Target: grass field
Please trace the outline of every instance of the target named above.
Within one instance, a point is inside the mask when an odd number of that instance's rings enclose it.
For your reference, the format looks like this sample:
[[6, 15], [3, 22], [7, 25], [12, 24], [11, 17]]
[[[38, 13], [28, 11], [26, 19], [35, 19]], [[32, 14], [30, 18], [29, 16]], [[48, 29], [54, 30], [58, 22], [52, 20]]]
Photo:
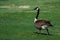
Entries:
[[[60, 0], [26, 0], [28, 1], [24, 0], [0, 0], [0, 40], [59, 40], [60, 38]], [[33, 21], [35, 17], [36, 13], [33, 9], [37, 6], [39, 6], [41, 9], [41, 15], [40, 13], [39, 18], [51, 21], [54, 26], [54, 27], [49, 28], [49, 32], [53, 35], [46, 35], [40, 34], [36, 34], [33, 32], [38, 32], [37, 28], [36, 30], [33, 23]], [[29, 6], [29, 8], [17, 8], [20, 6]], [[44, 30], [41, 31], [46, 33], [46, 31]], [[6, 6], [8, 7], [3, 7]], [[9, 7], [10, 5], [10, 9]]]

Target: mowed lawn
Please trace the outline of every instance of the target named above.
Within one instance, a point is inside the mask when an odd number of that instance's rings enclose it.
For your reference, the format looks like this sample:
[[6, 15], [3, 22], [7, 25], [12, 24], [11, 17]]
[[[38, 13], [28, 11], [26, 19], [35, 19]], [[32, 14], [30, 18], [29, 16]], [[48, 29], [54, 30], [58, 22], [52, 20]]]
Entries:
[[[59, 40], [60, 38], [60, 0], [0, 0], [0, 40]], [[41, 11], [39, 17], [39, 19], [47, 20], [51, 21], [51, 22], [53, 25], [53, 27], [51, 27], [50, 26], [49, 31], [51, 35], [37, 34], [34, 32], [40, 32], [34, 27], [34, 23], [33, 22], [36, 15], [36, 11], [32, 10], [37, 6], [40, 7]], [[29, 6], [29, 8], [18, 8], [18, 6]], [[1, 9], [1, 6], [13, 6], [11, 8], [7, 8], [3, 7]], [[42, 30], [43, 33], [46, 33], [46, 30]]]

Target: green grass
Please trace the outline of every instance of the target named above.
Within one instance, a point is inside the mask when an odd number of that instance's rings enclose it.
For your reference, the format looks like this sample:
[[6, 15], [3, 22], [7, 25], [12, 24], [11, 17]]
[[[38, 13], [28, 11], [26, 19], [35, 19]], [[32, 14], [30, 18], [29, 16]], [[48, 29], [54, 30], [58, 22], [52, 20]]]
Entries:
[[[16, 8], [14, 8], [14, 7], [10, 9], [6, 8], [0, 8], [0, 40], [59, 40], [60, 38], [60, 17], [59, 19], [60, 15], [60, 0], [26, 0], [28, 1], [24, 0], [0, 0], [0, 6], [8, 5], [12, 5], [13, 4], [17, 6], [24, 5], [28, 5], [31, 7], [27, 9], [26, 8], [24, 9], [20, 8], [22, 9]], [[35, 17], [36, 13], [33, 9], [37, 6], [39, 6], [41, 9], [41, 14], [39, 16], [40, 19], [43, 19], [51, 21], [54, 26], [54, 27], [49, 28], [49, 32], [53, 35], [48, 35], [36, 34], [33, 32], [38, 32], [37, 28], [36, 30], [33, 23], [33, 21]], [[46, 33], [46, 31], [44, 30], [41, 31]], [[27, 12], [29, 11], [34, 11], [32, 12]], [[28, 2], [29, 2], [29, 3], [28, 4]]]

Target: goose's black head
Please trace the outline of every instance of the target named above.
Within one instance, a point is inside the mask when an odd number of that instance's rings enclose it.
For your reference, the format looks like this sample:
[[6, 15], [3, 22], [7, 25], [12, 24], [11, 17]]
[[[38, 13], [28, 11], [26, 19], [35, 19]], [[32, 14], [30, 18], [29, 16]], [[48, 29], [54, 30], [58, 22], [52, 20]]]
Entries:
[[39, 7], [35, 7], [34, 10], [38, 10], [36, 11], [40, 10]]
[[34, 10], [36, 10], [39, 15], [40, 9], [39, 7], [35, 7]]

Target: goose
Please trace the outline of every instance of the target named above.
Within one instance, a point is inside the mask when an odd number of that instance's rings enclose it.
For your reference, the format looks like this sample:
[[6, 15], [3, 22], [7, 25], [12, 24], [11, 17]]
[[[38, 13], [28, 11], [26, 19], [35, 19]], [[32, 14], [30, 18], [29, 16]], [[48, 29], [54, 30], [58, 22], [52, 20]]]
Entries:
[[37, 7], [33, 9], [37, 11], [37, 12], [36, 16], [34, 20], [34, 24], [36, 29], [38, 29], [41, 33], [41, 30], [46, 30], [48, 35], [49, 33], [50, 35], [48, 28], [51, 26], [53, 26], [50, 21], [44, 20], [39, 20], [38, 17], [40, 12], [40, 8], [38, 7]]

